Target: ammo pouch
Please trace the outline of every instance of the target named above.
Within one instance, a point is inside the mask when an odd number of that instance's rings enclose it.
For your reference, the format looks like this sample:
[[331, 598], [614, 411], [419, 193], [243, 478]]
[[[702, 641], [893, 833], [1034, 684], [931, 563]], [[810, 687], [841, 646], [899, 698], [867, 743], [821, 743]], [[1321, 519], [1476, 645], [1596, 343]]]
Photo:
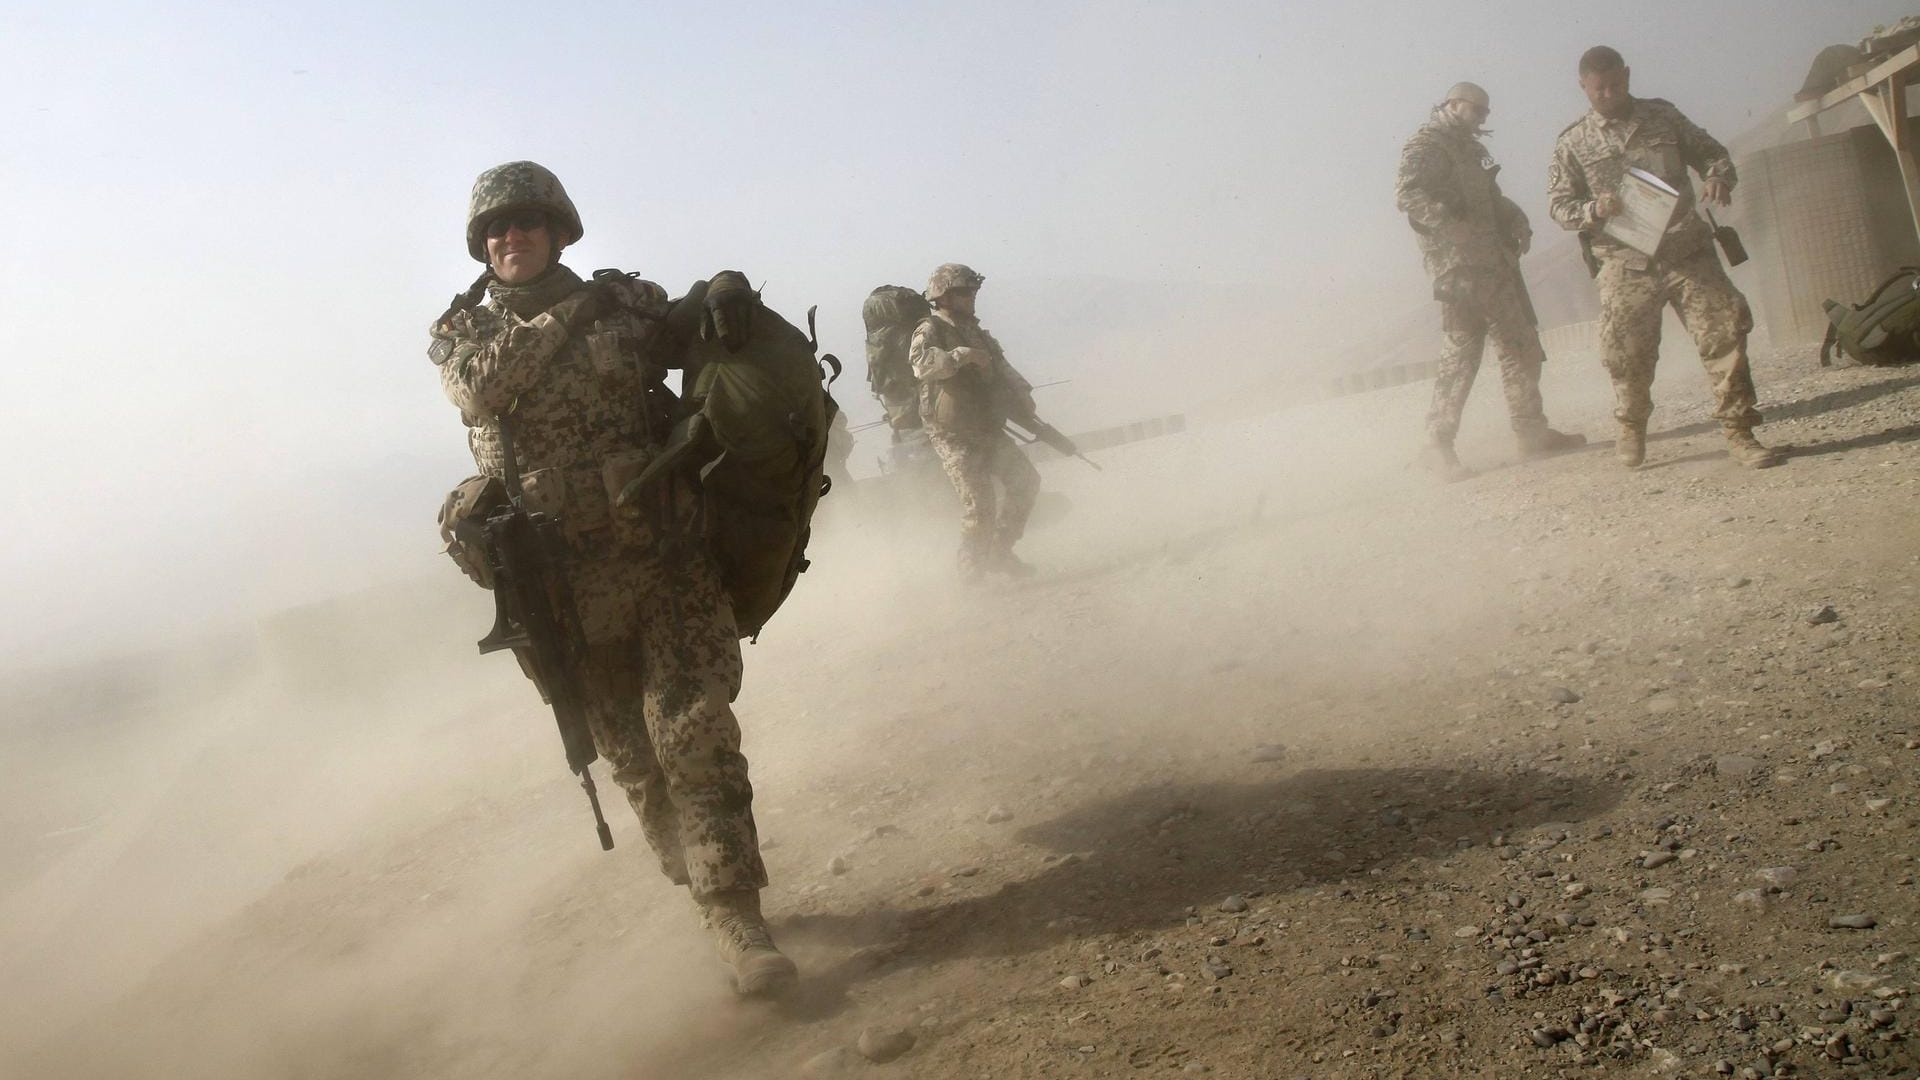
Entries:
[[504, 484], [499, 478], [481, 475], [467, 478], [448, 493], [439, 514], [440, 533], [445, 543], [444, 550], [468, 577], [484, 588], [492, 589], [492, 571], [485, 545], [484, 525], [490, 515], [509, 503]]

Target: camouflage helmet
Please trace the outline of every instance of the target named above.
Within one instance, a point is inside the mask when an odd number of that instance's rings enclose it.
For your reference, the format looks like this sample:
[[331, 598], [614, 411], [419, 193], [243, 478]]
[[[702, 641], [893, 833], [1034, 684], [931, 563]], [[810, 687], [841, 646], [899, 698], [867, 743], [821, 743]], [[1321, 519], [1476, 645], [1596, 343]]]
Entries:
[[1443, 102], [1464, 101], [1485, 109], [1490, 108], [1490, 99], [1486, 90], [1477, 84], [1470, 82], [1460, 82], [1452, 86], [1446, 93]]
[[466, 235], [469, 252], [476, 261], [487, 262], [485, 231], [490, 221], [504, 211], [515, 209], [537, 209], [547, 212], [557, 225], [557, 231], [570, 234], [563, 239], [556, 236], [560, 246], [576, 242], [584, 233], [577, 210], [556, 175], [545, 167], [530, 161], [513, 161], [487, 169], [475, 181], [470, 198]]
[[964, 264], [948, 263], [940, 266], [932, 273], [926, 293], [928, 300], [938, 300], [948, 292], [956, 290], [977, 290], [984, 283], [985, 277]]

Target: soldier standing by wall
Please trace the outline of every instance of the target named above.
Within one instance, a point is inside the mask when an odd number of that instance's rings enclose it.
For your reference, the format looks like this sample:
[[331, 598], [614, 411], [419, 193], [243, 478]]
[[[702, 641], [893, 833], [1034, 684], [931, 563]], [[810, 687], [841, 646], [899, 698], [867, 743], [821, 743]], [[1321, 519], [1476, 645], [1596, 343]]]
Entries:
[[[1758, 442], [1752, 430], [1761, 420], [1747, 354], [1747, 338], [1754, 322], [1746, 300], [1730, 281], [1714, 248], [1712, 228], [1697, 215], [1689, 168], [1700, 173], [1704, 201], [1726, 207], [1737, 179], [1727, 149], [1666, 100], [1634, 98], [1629, 91], [1630, 70], [1617, 50], [1597, 45], [1580, 57], [1578, 78], [1592, 109], [1559, 135], [1548, 174], [1551, 215], [1565, 228], [1579, 231], [1597, 258], [1602, 359], [1613, 382], [1620, 432], [1616, 452], [1628, 468], [1644, 462], [1646, 426], [1652, 410], [1650, 389], [1658, 356], [1664, 307], [1672, 305], [1693, 337], [1710, 380], [1731, 457], [1743, 466], [1762, 469], [1780, 463], [1781, 455]], [[1620, 212], [1619, 188], [1627, 168], [1638, 167], [1660, 178], [1682, 196], [1672, 221], [1652, 256], [1619, 242], [1601, 231], [1606, 219]]]
[[[976, 295], [985, 278], [965, 265], [948, 263], [934, 270], [926, 294], [935, 311], [915, 329], [909, 353], [914, 376], [920, 380], [920, 413], [929, 439], [962, 503], [962, 534], [958, 565], [963, 579], [976, 580], [987, 570], [1025, 577], [1034, 571], [1011, 550], [1022, 535], [1040, 489], [1039, 472], [1004, 428], [1011, 414], [1032, 415], [1031, 384], [1009, 365], [998, 342], [980, 324], [975, 313]], [[1004, 488], [1004, 497], [995, 492], [995, 480]]]
[[[610, 762], [668, 879], [688, 887], [741, 993], [771, 993], [794, 983], [796, 967], [775, 948], [761, 915], [758, 892], [766, 883], [751, 806], [752, 791], [732, 701], [740, 687], [742, 664], [734, 615], [717, 567], [696, 528], [697, 496], [679, 481], [649, 514], [633, 519], [612, 512], [612, 500], [656, 452], [666, 425], [650, 422], [648, 365], [660, 363], [667, 294], [656, 284], [620, 275], [612, 288], [591, 287], [558, 259], [583, 232], [578, 214], [557, 176], [524, 160], [490, 168], [474, 183], [467, 226], [468, 251], [490, 270], [433, 325], [431, 353], [447, 395], [461, 411], [481, 480], [504, 477], [507, 433], [526, 502], [565, 527], [564, 566], [586, 647], [581, 676], [595, 749]], [[707, 329], [731, 348], [745, 341], [754, 296], [744, 277], [730, 270], [716, 275], [705, 297]], [[448, 550], [485, 584], [485, 563], [455, 542]], [[457, 490], [442, 521], [462, 513], [454, 504], [473, 481]]]
[[1453, 450], [1462, 412], [1490, 336], [1496, 345], [1510, 418], [1522, 455], [1531, 457], [1583, 447], [1585, 437], [1551, 430], [1543, 411], [1539, 381], [1544, 354], [1538, 338], [1536, 318], [1517, 259], [1530, 248], [1531, 226], [1520, 208], [1500, 192], [1496, 179], [1498, 167], [1481, 141], [1491, 102], [1485, 90], [1473, 83], [1457, 83], [1403, 148], [1396, 184], [1396, 202], [1413, 227], [1443, 313], [1443, 342], [1427, 424], [1428, 445], [1422, 458], [1436, 476], [1451, 482], [1471, 476]]

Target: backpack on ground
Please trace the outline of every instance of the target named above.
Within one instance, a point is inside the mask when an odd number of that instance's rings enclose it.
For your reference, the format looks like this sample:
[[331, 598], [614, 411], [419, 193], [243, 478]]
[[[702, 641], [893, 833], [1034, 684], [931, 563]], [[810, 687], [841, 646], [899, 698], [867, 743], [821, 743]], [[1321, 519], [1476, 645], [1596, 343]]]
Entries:
[[867, 376], [871, 391], [883, 405], [890, 428], [896, 432], [915, 430], [923, 425], [918, 405], [918, 387], [908, 355], [914, 330], [920, 322], [931, 314], [931, 306], [920, 292], [909, 287], [884, 285], [873, 290], [862, 306], [866, 334]]
[[1910, 363], [1920, 359], [1920, 267], [1903, 267], [1879, 286], [1863, 305], [1848, 305], [1829, 299], [1823, 303], [1829, 323], [1820, 354], [1820, 366], [1832, 366], [1831, 353], [1835, 347], [1858, 364], [1878, 366]]

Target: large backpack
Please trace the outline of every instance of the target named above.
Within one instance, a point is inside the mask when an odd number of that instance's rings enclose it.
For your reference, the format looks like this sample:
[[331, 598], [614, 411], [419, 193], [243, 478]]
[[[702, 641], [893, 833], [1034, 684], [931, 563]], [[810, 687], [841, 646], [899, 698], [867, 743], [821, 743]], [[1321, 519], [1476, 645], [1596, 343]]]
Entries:
[[[842, 366], [832, 354], [818, 355], [811, 308], [806, 334], [763, 304], [755, 306], [750, 336], [738, 352], [729, 352], [716, 340], [702, 340], [697, 333], [687, 334], [682, 393], [684, 412], [660, 458], [635, 483], [643, 484], [678, 460], [697, 470], [706, 511], [706, 535], [730, 597], [741, 637], [755, 637], [788, 596], [808, 562], [805, 556], [813, 513], [830, 486], [824, 475], [831, 422], [838, 409], [828, 390]], [[697, 311], [704, 299], [703, 282], [675, 306], [683, 312]]]
[[920, 322], [931, 314], [931, 306], [921, 293], [909, 287], [884, 285], [873, 290], [862, 306], [866, 334], [867, 376], [871, 391], [882, 403], [890, 427], [896, 432], [916, 429], [922, 426], [918, 405], [918, 388], [908, 355], [913, 333]]
[[1831, 366], [1831, 354], [1836, 344], [1848, 358], [1862, 365], [1896, 365], [1920, 360], [1920, 267], [1903, 267], [1879, 286], [1863, 305], [1848, 305], [1829, 299], [1823, 303], [1829, 322], [1819, 358], [1822, 366]]

